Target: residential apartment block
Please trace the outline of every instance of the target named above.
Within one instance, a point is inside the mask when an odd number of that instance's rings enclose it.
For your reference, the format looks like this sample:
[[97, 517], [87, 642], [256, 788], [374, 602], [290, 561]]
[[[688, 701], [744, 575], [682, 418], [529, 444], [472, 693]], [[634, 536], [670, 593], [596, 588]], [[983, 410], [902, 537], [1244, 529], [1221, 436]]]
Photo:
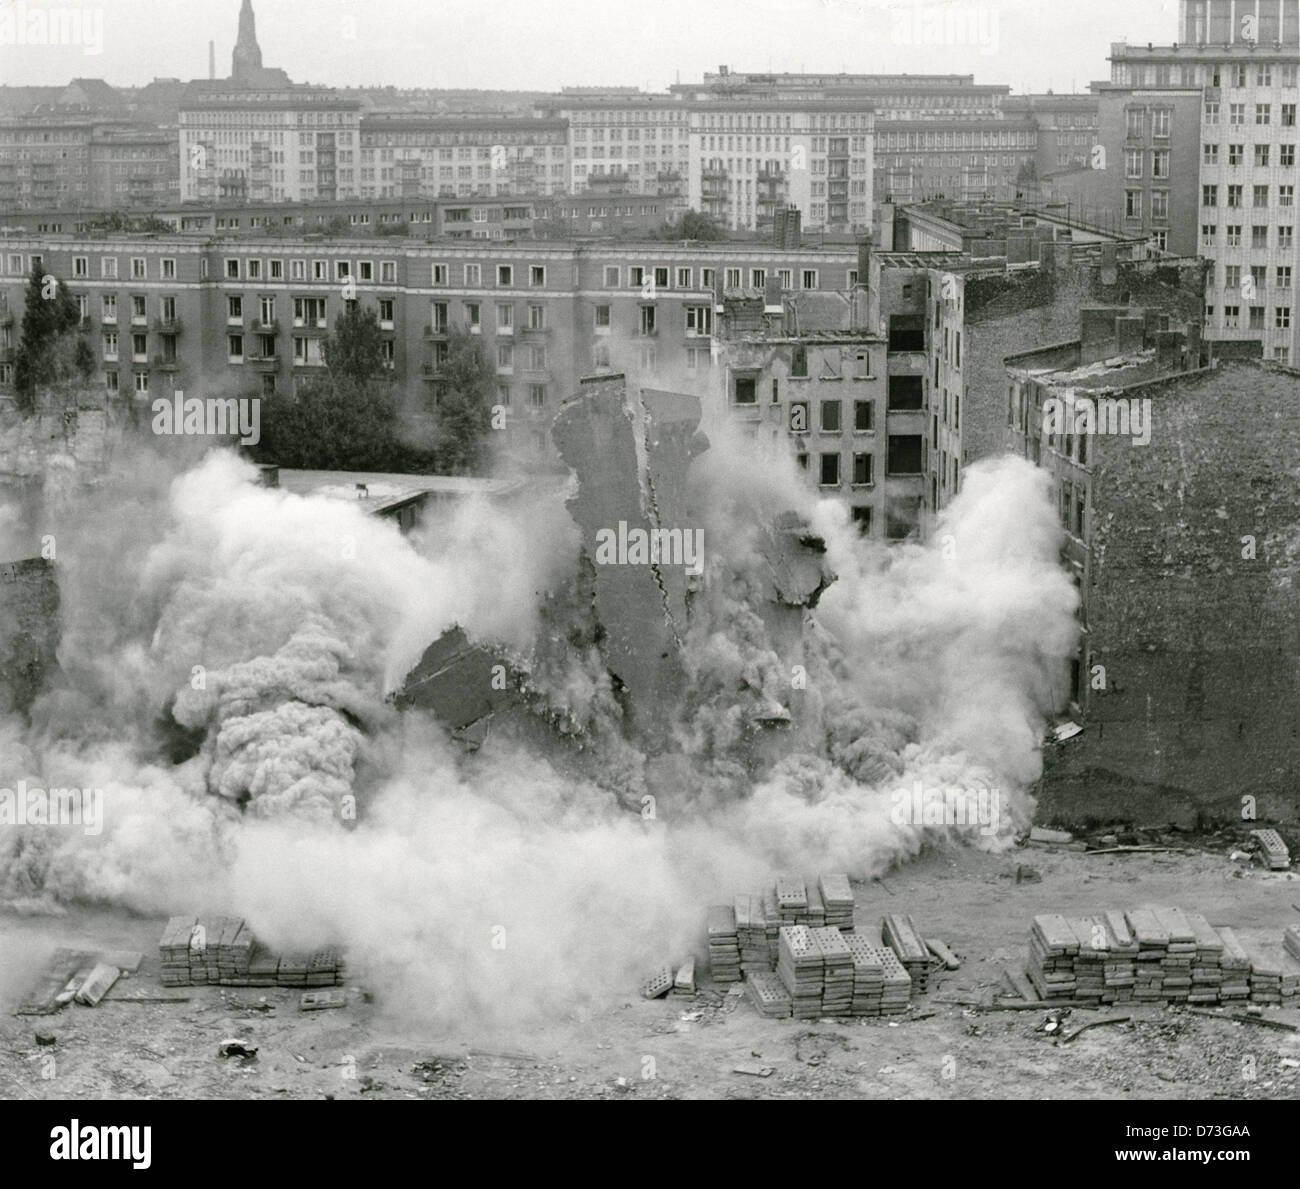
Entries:
[[[409, 411], [430, 411], [453, 325], [479, 337], [496, 376], [495, 398], [506, 417], [505, 446], [510, 452], [550, 457], [549, 427], [556, 410], [585, 376], [621, 373], [636, 385], [697, 394], [744, 416], [751, 408], [735, 379], [749, 368], [754, 402], [773, 427], [788, 426], [802, 387], [811, 428], [790, 441], [816, 488], [871, 511], [862, 527], [883, 538], [919, 530], [924, 510], [942, 506], [960, 483], [961, 279], [933, 271], [921, 257], [838, 249], [779, 249], [757, 244], [708, 244], [359, 240], [49, 237], [0, 240], [0, 287], [12, 326], [20, 325], [27, 277], [34, 266], [65, 279], [81, 306], [84, 326], [106, 391], [144, 401], [175, 392], [233, 395], [288, 391], [324, 367], [322, 343], [351, 299], [377, 312], [387, 358]], [[781, 316], [751, 324], [762, 341], [747, 342], [727, 314], [728, 304], [769, 293]], [[821, 411], [833, 388], [844, 403], [833, 450], [831, 414]], [[12, 396], [12, 353], [0, 363], [0, 404]], [[846, 333], [808, 331], [827, 311]], [[861, 346], [868, 357], [865, 377], [853, 352]], [[858, 284], [863, 259], [875, 280]], [[839, 359], [839, 382], [829, 373], [832, 353]], [[838, 472], [820, 456], [838, 453]]]
[[[1215, 263], [1205, 302], [1206, 334], [1210, 339], [1260, 342], [1266, 358], [1285, 361], [1296, 358], [1296, 308], [1294, 282], [1296, 263], [1297, 110], [1300, 103], [1300, 0], [1183, 0], [1177, 45], [1140, 47], [1118, 44], [1112, 47], [1112, 84], [1135, 92], [1131, 108], [1126, 102], [1126, 170], [1137, 168], [1139, 151], [1145, 168], [1155, 168], [1157, 156], [1166, 158], [1175, 189], [1185, 191], [1192, 161], [1197, 161], [1197, 249]], [[1155, 118], [1163, 107], [1173, 108], [1168, 147], [1158, 151], [1137, 124], [1138, 118]], [[1195, 133], [1178, 104], [1179, 88], [1199, 91], [1200, 121]], [[1132, 203], [1146, 201], [1146, 186], [1125, 186], [1126, 219]], [[1137, 107], [1148, 108], [1149, 117], [1138, 117]]]

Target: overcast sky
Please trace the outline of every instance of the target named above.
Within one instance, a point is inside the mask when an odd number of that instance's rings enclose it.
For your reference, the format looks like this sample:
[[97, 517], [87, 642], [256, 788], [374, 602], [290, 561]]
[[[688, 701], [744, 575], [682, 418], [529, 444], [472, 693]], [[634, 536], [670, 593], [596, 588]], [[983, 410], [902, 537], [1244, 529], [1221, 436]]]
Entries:
[[[253, 0], [264, 65], [283, 67], [294, 80], [334, 84], [549, 90], [565, 85], [620, 84], [660, 89], [677, 80], [692, 81], [726, 63], [736, 70], [973, 73], [977, 82], [1007, 84], [1017, 91], [1085, 90], [1090, 80], [1108, 78], [1111, 41], [1170, 43], [1176, 39], [1177, 0], [954, 0], [946, 5], [925, 0], [603, 0]], [[216, 41], [218, 78], [228, 75], [241, 0], [0, 0], [0, 42], [8, 42], [15, 18], [28, 26], [32, 9], [61, 9], [92, 14], [79, 45], [0, 44], [0, 83], [54, 85], [78, 76], [101, 77], [116, 85], [142, 84], [155, 77], [207, 78], [209, 39]], [[946, 44], [933, 44], [933, 32], [947, 15]], [[97, 48], [96, 22], [102, 22], [102, 47]]]

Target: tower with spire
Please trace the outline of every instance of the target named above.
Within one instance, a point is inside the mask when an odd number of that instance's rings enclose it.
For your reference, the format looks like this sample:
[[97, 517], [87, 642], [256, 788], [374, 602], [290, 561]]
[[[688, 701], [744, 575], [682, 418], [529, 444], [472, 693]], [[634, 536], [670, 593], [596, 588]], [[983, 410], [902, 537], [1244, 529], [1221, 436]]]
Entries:
[[239, 19], [238, 38], [232, 54], [232, 80], [240, 84], [251, 85], [256, 81], [262, 69], [262, 54], [256, 38], [255, 18], [250, 0], [243, 0]]

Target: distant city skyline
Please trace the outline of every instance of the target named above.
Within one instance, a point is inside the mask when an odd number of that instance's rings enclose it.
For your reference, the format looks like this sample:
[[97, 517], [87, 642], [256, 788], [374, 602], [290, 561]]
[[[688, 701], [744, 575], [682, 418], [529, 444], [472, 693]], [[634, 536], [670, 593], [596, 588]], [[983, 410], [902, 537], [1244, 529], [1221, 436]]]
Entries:
[[[1177, 0], [1095, 0], [1087, 5], [1065, 5], [1056, 0], [957, 0], [945, 4], [919, 0], [723, 0], [705, 5], [678, 0], [656, 0], [653, 6], [621, 0], [569, 0], [561, 6], [526, 0], [432, 4], [425, 0], [323, 0], [253, 0], [265, 65], [284, 68], [294, 81], [343, 86], [551, 91], [563, 86], [622, 85], [661, 90], [679, 78], [689, 83], [724, 64], [738, 71], [974, 74], [976, 83], [1009, 85], [1013, 91], [1085, 91], [1091, 81], [1109, 78], [1108, 52], [1113, 41], [1168, 43], [1176, 39]], [[215, 41], [217, 77], [229, 76], [241, 0], [108, 0], [103, 4], [0, 0], [0, 82], [13, 85], [55, 85], [77, 77], [96, 77], [118, 86], [143, 85], [156, 77], [207, 78], [209, 41]], [[88, 36], [74, 44], [9, 44], [15, 27], [37, 10], [61, 11], [102, 21], [102, 44]]]

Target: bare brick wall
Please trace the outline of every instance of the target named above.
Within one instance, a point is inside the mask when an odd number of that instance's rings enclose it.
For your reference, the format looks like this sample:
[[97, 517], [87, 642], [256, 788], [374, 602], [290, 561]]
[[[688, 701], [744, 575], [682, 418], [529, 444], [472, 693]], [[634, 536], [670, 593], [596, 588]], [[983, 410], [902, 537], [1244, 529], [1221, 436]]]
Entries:
[[59, 634], [59, 592], [54, 564], [38, 558], [19, 561], [0, 561], [0, 714], [26, 711], [57, 667], [56, 650]]
[[[1133, 447], [1126, 438], [1098, 437], [1093, 487], [1093, 583], [1088, 592], [1091, 665], [1104, 665], [1107, 690], [1091, 693], [1082, 736], [1047, 750], [1039, 817], [1071, 824], [1118, 819], [1152, 823], [1241, 818], [1241, 796], [1254, 795], [1261, 820], [1300, 822], [1300, 373], [1235, 361], [1193, 378], [1148, 385], [1127, 394], [1152, 398], [1153, 430], [1149, 446]], [[1255, 539], [1256, 560], [1243, 559], [1244, 537]]]
[[1100, 264], [1079, 264], [1056, 270], [1041, 269], [990, 277], [969, 277], [965, 285], [967, 369], [967, 397], [963, 411], [963, 450], [966, 464], [1001, 453], [1005, 449], [1006, 397], [1005, 356], [1080, 338], [1080, 309], [1088, 305], [1128, 305], [1146, 307], [1199, 321], [1203, 314], [1205, 262], [1146, 262], [1117, 264], [1114, 283], [1106, 283]]

